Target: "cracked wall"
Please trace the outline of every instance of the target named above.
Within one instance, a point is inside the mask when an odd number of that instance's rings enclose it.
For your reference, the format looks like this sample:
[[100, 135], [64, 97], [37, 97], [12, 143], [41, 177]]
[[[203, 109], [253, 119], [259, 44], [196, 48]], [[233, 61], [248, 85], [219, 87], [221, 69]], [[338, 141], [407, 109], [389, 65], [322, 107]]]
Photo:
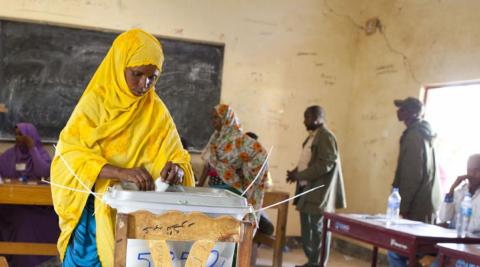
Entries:
[[358, 19], [364, 21], [372, 17], [378, 17], [383, 27], [383, 33], [378, 32], [369, 36], [362, 34], [359, 39], [355, 61], [353, 89], [349, 114], [347, 140], [344, 152], [344, 170], [348, 191], [347, 197], [349, 206], [346, 211], [374, 213], [385, 212], [387, 199], [390, 191], [396, 165], [399, 139], [405, 125], [397, 121], [393, 100], [410, 96], [420, 97], [420, 87], [430, 84], [478, 79], [480, 75], [480, 20], [477, 13], [480, 7], [480, 2], [472, 0], [453, 1], [449, 0], [375, 0], [364, 1]]
[[[274, 146], [270, 167], [275, 184], [275, 189], [294, 193], [294, 186], [285, 184], [286, 170], [296, 166], [301, 149], [301, 145], [307, 134], [303, 125], [303, 111], [308, 105], [319, 104], [326, 107], [329, 125], [339, 138], [340, 149], [344, 149], [350, 93], [352, 88], [356, 40], [359, 32], [348, 16], [357, 10], [355, 1], [348, 0], [334, 1], [302, 0], [298, 1], [270, 0], [252, 2], [213, 0], [202, 1], [112, 0], [22, 0], [14, 1], [0, 0], [0, 17], [77, 26], [119, 30], [140, 27], [155, 34], [166, 36], [225, 43], [225, 52], [223, 72], [221, 101], [232, 105], [239, 116], [245, 130], [256, 132], [267, 149]], [[300, 235], [298, 213], [291, 207], [289, 213], [288, 235]], [[10, 147], [11, 143], [0, 145], [0, 151]]]
[[[423, 84], [478, 79], [480, 50], [480, 22], [477, 15], [480, 3], [474, 0], [320, 0], [282, 1], [267, 0], [254, 2], [210, 0], [206, 1], [165, 1], [99, 0], [78, 1], [68, 0], [25, 0], [13, 1], [1, 0], [0, 17], [13, 19], [120, 30], [136, 27], [141, 27], [153, 33], [167, 36], [226, 43], [222, 85], [222, 102], [230, 104], [235, 108], [246, 130], [255, 131], [267, 148], [274, 146], [271, 167], [276, 189], [294, 193], [294, 187], [284, 183], [285, 171], [296, 164], [305, 136], [302, 114], [306, 106], [318, 103], [326, 107], [329, 126], [337, 135], [342, 155], [349, 211], [369, 213], [384, 212], [396, 162], [398, 139], [404, 127], [396, 121], [393, 99], [419, 95], [419, 89]], [[364, 22], [371, 17], [379, 17], [385, 34], [376, 33], [367, 37], [363, 32]], [[298, 214], [290, 207], [287, 235], [299, 235]], [[10, 144], [0, 144], [0, 151], [9, 148]]]

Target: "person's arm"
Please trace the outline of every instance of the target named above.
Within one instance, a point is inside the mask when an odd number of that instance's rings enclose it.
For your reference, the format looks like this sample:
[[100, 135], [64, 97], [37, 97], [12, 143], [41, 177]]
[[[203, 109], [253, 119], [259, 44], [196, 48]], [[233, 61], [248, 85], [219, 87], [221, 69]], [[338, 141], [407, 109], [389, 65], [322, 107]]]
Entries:
[[407, 218], [414, 198], [418, 191], [424, 176], [424, 161], [426, 160], [424, 157], [424, 141], [419, 132], [415, 134], [406, 135], [401, 145], [400, 152], [401, 157], [398, 163], [399, 164], [393, 187], [399, 187], [399, 192], [401, 196], [400, 214]]
[[36, 177], [49, 177], [50, 175], [50, 170], [51, 160], [49, 155], [41, 155], [41, 151], [36, 147], [34, 141], [31, 137], [24, 135], [16, 138], [22, 143], [22, 144], [26, 146], [29, 150], [30, 155], [32, 159], [33, 168], [33, 172]]
[[202, 171], [202, 173], [199, 179], [196, 184], [198, 186], [203, 187], [205, 183], [210, 166], [207, 161], [206, 163], [205, 161], [204, 167]]
[[441, 203], [439, 213], [439, 220], [442, 222], [447, 222], [453, 220], [455, 215], [455, 189], [466, 180], [468, 179], [468, 175], [464, 175], [457, 177], [457, 178], [451, 186], [448, 193], [446, 194], [443, 202]]
[[[122, 168], [114, 166], [110, 164], [105, 164], [98, 175], [98, 179], [117, 179], [123, 182], [128, 182], [135, 183], [141, 191], [150, 191], [155, 189], [154, 181], [152, 177], [145, 168], [141, 167], [135, 168]], [[177, 184], [182, 182], [184, 174], [184, 171], [178, 165], [171, 162], [167, 162], [161, 172], [160, 177], [164, 182], [171, 184]]]
[[[319, 139], [318, 144], [312, 144], [318, 146], [312, 152], [316, 153], [315, 157], [315, 161], [306, 169], [295, 174], [297, 180], [303, 180], [307, 181], [319, 179], [323, 176], [329, 172], [335, 167], [338, 156], [338, 151], [334, 137], [331, 135], [327, 135]], [[311, 156], [314, 157], [314, 155]]]
[[30, 148], [30, 153], [32, 158], [33, 168], [34, 174], [39, 177], [50, 177], [50, 173], [51, 161], [49, 157], [47, 161], [44, 156], [43, 158], [39, 150], [35, 146], [32, 148]]
[[110, 164], [105, 164], [98, 175], [98, 179], [118, 179], [118, 181], [135, 183], [141, 191], [150, 191], [155, 189], [154, 186], [153, 180], [150, 174], [143, 168], [134, 168], [130, 169], [117, 167]]
[[454, 219], [455, 213], [454, 193], [447, 193], [445, 196], [444, 201], [441, 203], [439, 211], [439, 220], [444, 223], [448, 222]]

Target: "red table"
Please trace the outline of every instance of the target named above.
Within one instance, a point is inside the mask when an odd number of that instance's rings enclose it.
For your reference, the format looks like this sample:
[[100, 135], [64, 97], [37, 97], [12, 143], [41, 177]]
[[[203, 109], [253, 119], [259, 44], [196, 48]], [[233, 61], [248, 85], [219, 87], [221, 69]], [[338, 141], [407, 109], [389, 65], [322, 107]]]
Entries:
[[456, 260], [456, 259], [460, 259], [465, 261], [476, 265], [480, 265], [480, 244], [462, 244], [439, 243], [437, 246], [439, 252], [440, 258], [440, 266], [444, 266], [446, 257]]
[[325, 251], [326, 233], [327, 231], [371, 244], [373, 245], [372, 262], [372, 266], [376, 266], [378, 247], [380, 247], [409, 257], [409, 266], [416, 266], [416, 254], [420, 252], [425, 253], [436, 253], [438, 249], [434, 246], [438, 243], [480, 243], [480, 236], [476, 237], [458, 238], [455, 230], [448, 229], [433, 225], [402, 219], [396, 224], [386, 228], [384, 217], [361, 214], [337, 214], [326, 212], [324, 214], [321, 259], [320, 266], [323, 266], [325, 259]]

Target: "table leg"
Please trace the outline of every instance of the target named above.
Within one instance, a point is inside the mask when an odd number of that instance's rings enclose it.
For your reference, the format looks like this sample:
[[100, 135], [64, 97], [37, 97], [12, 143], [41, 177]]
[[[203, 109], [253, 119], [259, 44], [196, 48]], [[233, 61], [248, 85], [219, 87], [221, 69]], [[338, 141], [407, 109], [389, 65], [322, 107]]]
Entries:
[[417, 265], [417, 263], [416, 250], [412, 250], [414, 251], [410, 252], [408, 262], [408, 266], [411, 267], [416, 267]]
[[378, 247], [376, 246], [374, 246], [372, 252], [372, 258], [371, 265], [372, 267], [376, 267], [377, 261], [378, 251]]
[[326, 239], [328, 228], [328, 220], [324, 215], [323, 222], [322, 232], [321, 249], [321, 254], [320, 265], [318, 265], [322, 267], [325, 266], [326, 252], [327, 252], [326, 249], [327, 245], [326, 244]]
[[117, 213], [116, 218], [115, 242], [114, 255], [114, 267], [122, 267], [126, 266], [126, 259], [127, 241], [128, 235], [127, 237], [128, 227], [128, 214]]
[[239, 243], [237, 255], [237, 265], [235, 266], [242, 267], [246, 267], [250, 266], [251, 257], [253, 241], [253, 226], [250, 222], [245, 222], [243, 226], [244, 228], [242, 240]]
[[445, 266], [446, 261], [446, 257], [445, 254], [441, 253], [439, 253], [440, 260], [439, 265], [441, 267]]

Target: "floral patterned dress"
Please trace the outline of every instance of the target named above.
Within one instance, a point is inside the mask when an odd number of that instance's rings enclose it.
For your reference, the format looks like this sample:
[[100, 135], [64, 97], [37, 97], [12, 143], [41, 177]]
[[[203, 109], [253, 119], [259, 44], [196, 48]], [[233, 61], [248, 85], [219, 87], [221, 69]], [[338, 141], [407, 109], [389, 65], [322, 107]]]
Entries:
[[[217, 172], [219, 177], [227, 184], [239, 191], [243, 193], [258, 174], [267, 157], [267, 153], [261, 144], [257, 141], [243, 133], [238, 119], [231, 108], [227, 105], [221, 104], [214, 107], [221, 118], [222, 122], [222, 127], [220, 131], [216, 131], [212, 136], [209, 143], [205, 149], [204, 158]], [[247, 191], [246, 196], [249, 203], [256, 209], [260, 208], [263, 202], [264, 186], [268, 171], [268, 166], [265, 166], [260, 175], [251, 188]]]

